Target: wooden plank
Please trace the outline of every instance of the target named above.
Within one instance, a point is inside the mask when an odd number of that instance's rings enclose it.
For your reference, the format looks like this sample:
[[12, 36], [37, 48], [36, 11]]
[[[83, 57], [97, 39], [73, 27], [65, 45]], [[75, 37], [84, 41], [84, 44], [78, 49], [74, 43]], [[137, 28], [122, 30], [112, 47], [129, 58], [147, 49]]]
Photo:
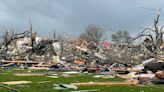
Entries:
[[1, 82], [1, 84], [12, 85], [25, 84], [33, 83], [30, 81], [25, 81], [21, 80], [23, 81], [13, 81], [5, 82]]
[[3, 67], [6, 67], [14, 64], [16, 63], [7, 63], [9, 64], [4, 64]]
[[0, 61], [3, 63], [25, 63], [29, 64], [27, 63], [32, 64], [39, 64], [41, 62], [37, 61], [39, 62], [35, 61]]
[[126, 86], [137, 85], [138, 83], [138, 81], [136, 80], [132, 81], [126, 82], [95, 82], [81, 83], [71, 83], [72, 85], [79, 86]]
[[39, 73], [22, 73], [20, 74], [14, 74], [14, 76], [43, 76], [47, 74]]

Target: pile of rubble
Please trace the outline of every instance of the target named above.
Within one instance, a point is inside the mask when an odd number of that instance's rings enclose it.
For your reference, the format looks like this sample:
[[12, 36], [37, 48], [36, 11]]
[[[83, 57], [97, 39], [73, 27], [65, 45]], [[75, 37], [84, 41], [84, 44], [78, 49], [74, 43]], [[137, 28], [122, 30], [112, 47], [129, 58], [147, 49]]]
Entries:
[[[112, 50], [116, 52], [119, 50], [122, 51], [119, 48], [125, 49], [126, 46], [122, 47], [117, 46], [109, 47], [112, 45], [108, 42], [104, 42], [97, 44], [93, 42], [87, 43], [86, 41], [79, 39], [57, 40], [48, 38], [44, 38], [39, 36], [35, 33], [26, 32], [18, 34], [9, 35], [8, 31], [4, 35], [4, 41], [1, 46], [0, 53], [0, 65], [1, 69], [10, 69], [14, 67], [20, 68], [22, 69], [43, 70], [48, 70], [73, 71], [77, 71], [83, 73], [96, 73], [101, 75], [99, 76], [94, 76], [97, 77], [109, 78], [118, 77], [130, 79], [132, 78], [140, 81], [138, 82], [141, 83], [157, 83], [164, 82], [164, 71], [163, 73], [164, 68], [164, 64], [162, 56], [157, 56], [153, 58], [151, 58], [145, 61], [141, 64], [136, 66], [131, 64], [119, 62], [115, 63], [105, 62], [108, 61], [107, 54], [110, 51], [112, 51], [111, 48], [115, 48]], [[128, 48], [132, 53], [136, 53], [133, 47], [128, 47]]]
[[[3, 38], [3, 42], [0, 48], [1, 48], [0, 51], [1, 67], [4, 68], [18, 67], [34, 69], [42, 69], [59, 68], [63, 67], [68, 68], [78, 68], [83, 65], [83, 69], [88, 63], [90, 66], [90, 62], [101, 63], [108, 59], [105, 57], [106, 50], [103, 49], [108, 48], [109, 44], [110, 43], [102, 43], [102, 45], [98, 45], [92, 42], [88, 43], [86, 41], [80, 40], [69, 40], [71, 39], [65, 40], [58, 40], [42, 37], [37, 35], [37, 33], [33, 33], [28, 31], [25, 31], [25, 32], [17, 34], [6, 32], [4, 33]], [[97, 65], [91, 64], [95, 67]]]

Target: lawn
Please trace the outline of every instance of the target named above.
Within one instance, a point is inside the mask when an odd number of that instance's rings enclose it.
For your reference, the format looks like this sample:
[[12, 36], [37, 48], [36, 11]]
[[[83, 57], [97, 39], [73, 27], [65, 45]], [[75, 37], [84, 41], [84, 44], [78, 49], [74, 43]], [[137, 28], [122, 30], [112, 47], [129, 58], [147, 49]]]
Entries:
[[[57, 84], [63, 84], [63, 83], [67, 84], [75, 82], [91, 82], [89, 81], [96, 82], [120, 81], [124, 81], [124, 79], [118, 78], [94, 78], [92, 77], [96, 74], [75, 74], [70, 77], [67, 77], [59, 76], [59, 78], [51, 78], [44, 76], [36, 76], [22, 77], [14, 76], [13, 73], [23, 72], [27, 72], [26, 71], [22, 71], [8, 70], [0, 73], [0, 82], [13, 81], [22, 81], [20, 80], [32, 81], [32, 83], [31, 84], [15, 85], [9, 85], [9, 86], [18, 90], [21, 92], [68, 92], [73, 90], [57, 90], [53, 89], [54, 86], [52, 85]], [[96, 89], [100, 91], [98, 92], [162, 92], [160, 91], [164, 90], [164, 86], [162, 85], [151, 85], [147, 86], [139, 85], [137, 86], [115, 86], [107, 87], [103, 86], [103, 87], [98, 86], [92, 87], [87, 86], [85, 87], [78, 87], [77, 91], [78, 90], [87, 90]], [[12, 92], [7, 89], [0, 87], [0, 92]], [[47, 71], [31, 71], [34, 72], [49, 72]], [[43, 81], [47, 81], [47, 83], [37, 83], [40, 82], [45, 82]]]

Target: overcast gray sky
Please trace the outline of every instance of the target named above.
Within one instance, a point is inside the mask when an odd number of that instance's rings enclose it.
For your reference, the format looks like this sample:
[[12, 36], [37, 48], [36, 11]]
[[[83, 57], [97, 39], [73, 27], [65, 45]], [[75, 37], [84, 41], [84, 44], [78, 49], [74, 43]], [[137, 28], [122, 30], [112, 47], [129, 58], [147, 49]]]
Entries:
[[117, 31], [118, 30], [123, 29], [127, 30], [134, 35], [139, 32], [142, 31], [141, 27], [148, 27], [152, 25], [153, 19], [155, 15], [155, 12], [144, 9], [140, 7], [154, 8], [158, 9], [160, 8], [162, 9], [161, 13], [160, 20], [161, 25], [164, 24], [164, 0], [0, 0], [0, 30], [3, 31], [6, 29], [13, 29], [21, 31], [23, 31], [29, 27], [29, 23], [28, 19], [31, 18], [34, 29], [35, 30], [39, 32], [41, 34], [49, 35], [50, 34], [55, 30], [59, 32], [65, 32], [70, 33], [76, 35], [76, 34], [80, 34], [85, 28], [88, 24], [95, 24], [102, 25], [109, 35], [113, 32]]

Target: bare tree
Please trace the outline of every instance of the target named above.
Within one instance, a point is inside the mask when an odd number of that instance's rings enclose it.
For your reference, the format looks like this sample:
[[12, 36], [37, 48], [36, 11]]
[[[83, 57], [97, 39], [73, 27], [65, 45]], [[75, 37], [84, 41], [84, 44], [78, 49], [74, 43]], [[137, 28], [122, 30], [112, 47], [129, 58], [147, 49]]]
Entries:
[[24, 37], [29, 35], [30, 32], [29, 31], [25, 31], [21, 33], [15, 34], [17, 33], [11, 32], [11, 33], [8, 31], [6, 31], [3, 35], [2, 40], [3, 38], [3, 44], [6, 48], [7, 50], [9, 44], [10, 45], [12, 42], [13, 41], [17, 39], [24, 38]]
[[133, 37], [131, 37], [129, 32], [125, 30], [123, 31], [121, 30], [111, 35], [112, 39], [112, 41], [116, 43], [117, 44], [131, 44], [132, 43], [132, 39], [131, 38]]
[[85, 30], [85, 32], [79, 36], [79, 38], [88, 42], [88, 43], [91, 42], [98, 44], [102, 39], [104, 35], [105, 31], [101, 26], [95, 25], [89, 25]]
[[159, 24], [159, 22], [160, 10], [156, 10], [156, 16], [154, 20], [153, 24], [151, 28], [146, 28], [135, 38], [134, 39], [134, 40], [142, 37], [146, 37], [145, 41], [144, 39], [145, 45], [147, 48], [148, 49], [153, 53], [156, 54], [159, 50], [160, 52], [160, 47], [162, 44], [163, 40], [162, 36], [163, 38], [164, 29], [163, 31], [164, 25], [160, 27]]

